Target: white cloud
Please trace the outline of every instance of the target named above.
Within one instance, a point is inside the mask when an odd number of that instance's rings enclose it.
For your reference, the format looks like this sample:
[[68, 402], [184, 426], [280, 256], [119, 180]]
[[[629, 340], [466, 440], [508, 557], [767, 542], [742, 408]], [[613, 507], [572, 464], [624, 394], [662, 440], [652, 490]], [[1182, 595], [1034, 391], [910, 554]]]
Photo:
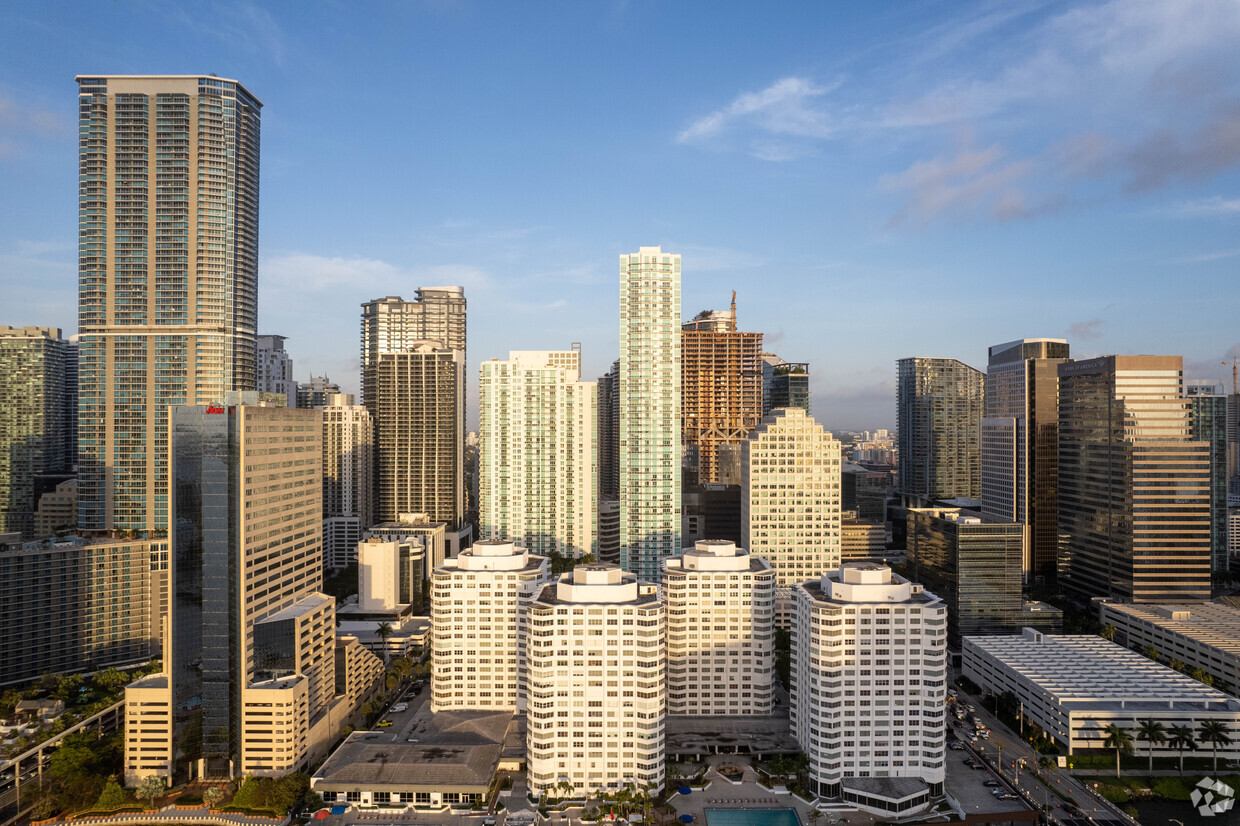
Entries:
[[[718, 137], [729, 129], [747, 126], [760, 132], [791, 137], [821, 139], [832, 135], [836, 128], [827, 112], [812, 105], [814, 99], [828, 94], [838, 85], [822, 86], [807, 78], [791, 76], [779, 80], [761, 91], [740, 93], [730, 104], [695, 121], [676, 136], [679, 143], [699, 143]], [[767, 151], [768, 159], [785, 159], [786, 150], [776, 156]]]
[[903, 194], [907, 197], [906, 205], [889, 221], [892, 226], [908, 223], [924, 225], [945, 217], [975, 217], [979, 214], [990, 219], [1005, 220], [1025, 216], [1030, 209], [1026, 195], [1017, 184], [1030, 173], [1032, 166], [1028, 161], [1003, 162], [1004, 151], [996, 144], [982, 150], [974, 150], [966, 146], [953, 157], [939, 156], [929, 160], [917, 161], [901, 172], [883, 176], [879, 182], [880, 189]]
[[398, 294], [401, 289], [411, 292], [416, 286], [462, 286], [468, 289], [480, 289], [490, 285], [491, 279], [485, 271], [476, 266], [459, 264], [435, 265], [417, 268], [404, 269], [381, 260], [358, 257], [351, 258], [322, 256], [309, 253], [288, 253], [265, 258], [261, 261], [259, 273], [262, 281], [286, 291], [301, 292], [323, 292], [351, 287], [372, 297], [381, 294]]
[[1214, 196], [1196, 201], [1182, 202], [1171, 209], [1171, 214], [1182, 217], [1215, 216], [1240, 216], [1240, 198], [1232, 199], [1226, 199], [1221, 196]]

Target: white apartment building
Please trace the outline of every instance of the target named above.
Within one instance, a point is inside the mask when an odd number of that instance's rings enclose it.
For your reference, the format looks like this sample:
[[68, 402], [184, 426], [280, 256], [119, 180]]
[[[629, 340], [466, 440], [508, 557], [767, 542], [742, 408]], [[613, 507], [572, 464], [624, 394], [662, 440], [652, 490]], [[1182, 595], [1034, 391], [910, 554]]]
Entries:
[[641, 247], [638, 252], [619, 256], [620, 292], [619, 432], [620, 565], [647, 581], [656, 581], [661, 573], [661, 559], [681, 551], [681, 255], [665, 253], [657, 247]]
[[777, 624], [788, 628], [791, 608], [789, 601], [792, 587], [836, 568], [841, 562], [841, 444], [802, 408], [776, 408], [767, 415], [742, 446], [742, 475], [741, 520], [742, 544], [753, 555], [768, 560], [777, 574]]
[[826, 797], [837, 797], [876, 811], [906, 813], [921, 807], [942, 792], [944, 777], [947, 609], [938, 597], [877, 563], [851, 563], [793, 588], [793, 604], [790, 723], [795, 736], [810, 760], [811, 791]]
[[655, 585], [639, 582], [636, 576], [609, 564], [582, 564], [545, 587], [529, 608], [527, 748], [528, 780], [533, 795], [555, 790], [560, 782], [571, 783], [574, 794], [632, 786], [662, 789], [665, 769], [664, 740], [666, 682], [664, 644], [665, 616]]
[[533, 553], [577, 557], [598, 553], [598, 440], [597, 383], [580, 381], [580, 349], [561, 351], [512, 351], [507, 360], [491, 359], [480, 366], [479, 483], [480, 534], [485, 538], [513, 538]]
[[[1103, 750], [1109, 724], [1128, 729], [1133, 736], [1140, 723], [1150, 719], [1161, 723], [1166, 730], [1178, 725], [1195, 729], [1205, 720], [1219, 720], [1233, 733], [1240, 728], [1240, 700], [1095, 635], [1048, 635], [1026, 627], [1021, 635], [963, 638], [963, 675], [996, 696], [1011, 691], [1022, 704], [1022, 713], [1062, 745], [1070, 756], [1084, 750]], [[1240, 740], [1233, 739], [1231, 745], [1218, 747], [1219, 756], [1233, 761], [1240, 752]], [[1179, 752], [1168, 743], [1152, 745], [1155, 756], [1176, 756]], [[1136, 744], [1143, 754], [1150, 744], [1140, 740]]]
[[513, 710], [524, 708], [526, 613], [528, 604], [548, 581], [550, 568], [547, 557], [535, 555], [509, 541], [490, 539], [480, 541], [434, 570], [431, 579], [431, 605], [433, 668], [431, 709], [435, 712], [450, 710]]
[[667, 611], [668, 693], [668, 715], [770, 715], [772, 708], [773, 646], [775, 587], [775, 575], [770, 565], [726, 540], [705, 540], [664, 561], [663, 596]]
[[356, 559], [355, 552], [362, 530], [374, 523], [374, 461], [375, 435], [371, 415], [365, 407], [355, 404], [353, 394], [335, 394], [328, 397], [326, 405], [321, 408], [323, 419], [323, 483], [324, 565], [333, 568], [345, 567]]

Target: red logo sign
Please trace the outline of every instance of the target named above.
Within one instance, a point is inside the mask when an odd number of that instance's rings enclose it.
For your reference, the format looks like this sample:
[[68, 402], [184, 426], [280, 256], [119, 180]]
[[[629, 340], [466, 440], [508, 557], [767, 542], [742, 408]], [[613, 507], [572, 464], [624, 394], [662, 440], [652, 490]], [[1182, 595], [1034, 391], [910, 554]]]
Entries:
[[224, 407], [212, 406], [209, 405], [206, 409], [206, 414], [221, 414], [225, 413]]

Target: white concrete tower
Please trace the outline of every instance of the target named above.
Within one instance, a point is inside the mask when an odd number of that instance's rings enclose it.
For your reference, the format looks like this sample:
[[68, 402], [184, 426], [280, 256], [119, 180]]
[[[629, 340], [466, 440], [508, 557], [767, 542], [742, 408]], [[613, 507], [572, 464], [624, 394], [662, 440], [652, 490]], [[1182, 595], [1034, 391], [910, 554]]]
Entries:
[[481, 540], [434, 570], [431, 579], [431, 607], [433, 654], [432, 711], [488, 709], [515, 710], [524, 706], [524, 656], [527, 606], [550, 577], [548, 559], [535, 555], [507, 540]]
[[679, 556], [665, 559], [663, 594], [668, 616], [668, 713], [672, 715], [769, 715], [772, 709], [773, 641], [776, 575], [768, 562], [749, 554], [728, 540], [703, 540]]
[[536, 795], [556, 788], [561, 781], [571, 783], [574, 794], [632, 786], [660, 789], [664, 784], [665, 664], [664, 648], [665, 616], [655, 585], [643, 583], [613, 564], [582, 564], [545, 588], [529, 608], [527, 748], [529, 789]]

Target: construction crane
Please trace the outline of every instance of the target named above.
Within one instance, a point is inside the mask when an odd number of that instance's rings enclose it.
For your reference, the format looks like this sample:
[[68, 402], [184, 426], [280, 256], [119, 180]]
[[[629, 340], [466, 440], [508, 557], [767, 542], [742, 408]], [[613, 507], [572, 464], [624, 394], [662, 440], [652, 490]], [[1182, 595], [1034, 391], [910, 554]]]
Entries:
[[1240, 361], [1230, 361], [1232, 362], [1222, 361], [1223, 366], [1229, 365], [1233, 367], [1233, 395], [1240, 394], [1240, 389], [1238, 389], [1238, 377], [1238, 365], [1240, 365]]
[[731, 313], [732, 327], [733, 331], [736, 331], [736, 291], [733, 289], [731, 300]]

